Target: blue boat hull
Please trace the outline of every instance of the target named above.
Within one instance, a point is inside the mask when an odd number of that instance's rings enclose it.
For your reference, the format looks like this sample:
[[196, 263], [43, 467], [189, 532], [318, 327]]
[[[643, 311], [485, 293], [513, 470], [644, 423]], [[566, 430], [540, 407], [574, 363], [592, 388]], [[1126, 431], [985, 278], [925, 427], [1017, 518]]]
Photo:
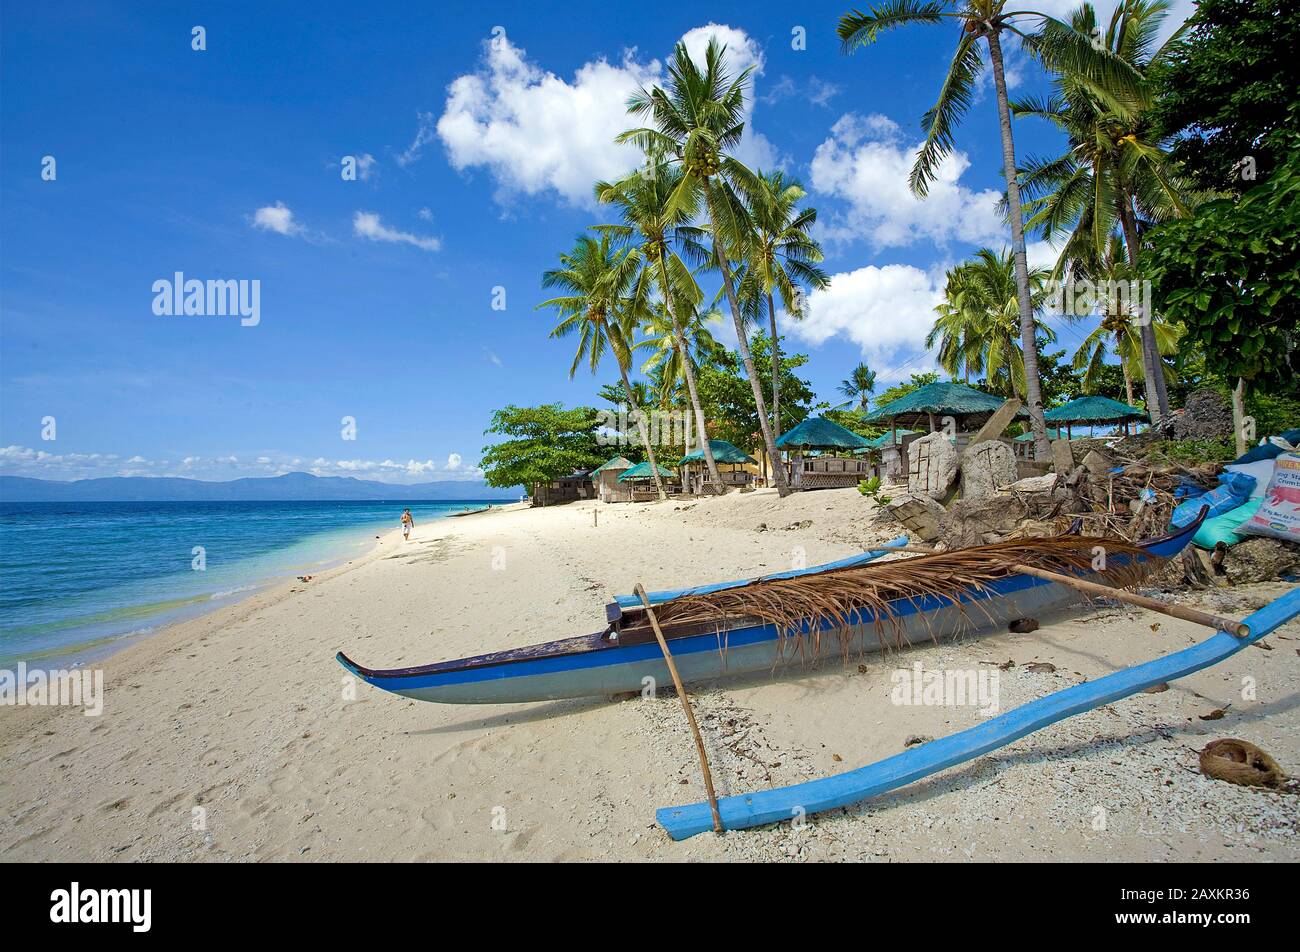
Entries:
[[[593, 635], [450, 662], [405, 669], [371, 670], [356, 664], [340, 652], [337, 658], [343, 666], [370, 685], [413, 699], [443, 703], [515, 703], [639, 692], [672, 682], [657, 641], [625, 646], [599, 632]], [[684, 683], [747, 673], [780, 670], [784, 664], [842, 659], [845, 645], [851, 656], [881, 649], [874, 618], [868, 612], [842, 631], [825, 621], [782, 639], [774, 625], [761, 624], [672, 639], [669, 646]], [[1001, 627], [1015, 618], [1039, 616], [1081, 599], [1071, 587], [1018, 574], [990, 583], [985, 591], [967, 593], [957, 604], [930, 597], [892, 602], [893, 618], [881, 625], [887, 642], [915, 643]], [[1199, 522], [1173, 534], [1142, 544], [1152, 555], [1169, 559], [1188, 544]]]

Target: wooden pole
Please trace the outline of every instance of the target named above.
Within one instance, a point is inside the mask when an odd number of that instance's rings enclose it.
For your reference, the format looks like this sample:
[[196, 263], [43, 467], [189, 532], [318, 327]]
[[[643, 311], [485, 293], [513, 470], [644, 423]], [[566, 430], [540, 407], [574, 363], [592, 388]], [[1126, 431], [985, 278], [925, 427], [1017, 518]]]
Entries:
[[[1110, 598], [1152, 611], [1226, 632], [1240, 638], [1250, 637], [1249, 626], [1239, 621], [1164, 602], [1134, 593], [1089, 581], [1070, 575], [1063, 574], [1019, 563], [1013, 563], [1010, 567], [1020, 573], [1069, 586], [1087, 595]], [[894, 547], [890, 551], [912, 552], [922, 554], [939, 554], [934, 549], [918, 546], [906, 545]]]
[[664, 657], [675, 687], [683, 706], [694, 740], [701, 765], [705, 788], [712, 815], [715, 832], [723, 832], [723, 827], [712, 782], [712, 778], [700, 732], [687, 694], [682, 683], [674, 661], [643, 586], [638, 582], [634, 588], [634, 593], [641, 599], [655, 635]]
[[1239, 621], [1164, 602], [1134, 593], [1024, 564], [1012, 564], [1012, 568], [1018, 572], [1042, 579], [1066, 585], [1086, 594], [1110, 598], [1149, 610], [1223, 631], [1240, 638], [1250, 637], [1250, 628]]

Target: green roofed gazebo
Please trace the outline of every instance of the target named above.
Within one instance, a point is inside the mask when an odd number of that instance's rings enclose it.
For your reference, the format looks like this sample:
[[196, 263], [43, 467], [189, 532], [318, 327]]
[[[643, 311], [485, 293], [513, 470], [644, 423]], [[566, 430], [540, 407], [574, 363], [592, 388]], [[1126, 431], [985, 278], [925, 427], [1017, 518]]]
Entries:
[[[916, 425], [925, 420], [933, 431], [936, 418], [947, 416], [959, 418], [970, 418], [990, 415], [1003, 406], [1005, 399], [959, 383], [934, 382], [877, 408], [866, 416], [868, 422], [892, 421], [895, 426], [900, 419]], [[1015, 416], [1027, 418], [1029, 414], [1021, 408]]]
[[1061, 406], [1048, 411], [1044, 414], [1045, 422], [1059, 426], [1064, 425], [1067, 438], [1072, 438], [1071, 427], [1076, 424], [1086, 424], [1091, 428], [1097, 425], [1116, 424], [1126, 424], [1132, 422], [1146, 422], [1148, 418], [1145, 412], [1125, 403], [1101, 396], [1086, 396], [1072, 400]]
[[[641, 462], [628, 469], [618, 477], [619, 482], [645, 480], [653, 480], [654, 476], [648, 462]], [[659, 475], [668, 479], [674, 478], [675, 474], [661, 466], [657, 466]]]
[[777, 447], [794, 450], [855, 450], [868, 448], [870, 444], [867, 439], [824, 417], [808, 417], [782, 436], [776, 442]]
[[[748, 465], [757, 465], [757, 461], [729, 441], [711, 438], [709, 445], [715, 461], [719, 467], [719, 475], [723, 486], [747, 486], [753, 481], [753, 474], [741, 467]], [[719, 491], [708, 484], [703, 448], [699, 448], [685, 455], [681, 461], [683, 488], [688, 492]], [[725, 464], [729, 469], [721, 469]]]
[[1045, 412], [1044, 417], [1046, 422], [1054, 424], [1081, 424], [1096, 425], [1146, 421], [1148, 416], [1144, 411], [1124, 403], [1102, 396], [1084, 396], [1072, 400], [1061, 406]]
[[[776, 446], [793, 451], [787, 464], [789, 485], [796, 489], [842, 488], [855, 486], [870, 475], [870, 465], [867, 460], [853, 456], [855, 451], [871, 448], [867, 439], [827, 418], [818, 416], [807, 418], [778, 439]], [[819, 451], [819, 456], [807, 457], [803, 454], [808, 450]]]
[[[713, 439], [709, 443], [715, 462], [733, 464], [756, 464], [756, 460], [728, 441]], [[693, 451], [682, 457], [682, 463], [699, 462], [705, 460], [702, 448]]]
[[[1033, 441], [1034, 437], [1032, 431], [1014, 437], [1014, 441], [1020, 443], [1028, 443]], [[1063, 435], [1062, 431], [1054, 428], [1048, 428], [1046, 432], [1049, 440], [1055, 440], [1061, 438]]]

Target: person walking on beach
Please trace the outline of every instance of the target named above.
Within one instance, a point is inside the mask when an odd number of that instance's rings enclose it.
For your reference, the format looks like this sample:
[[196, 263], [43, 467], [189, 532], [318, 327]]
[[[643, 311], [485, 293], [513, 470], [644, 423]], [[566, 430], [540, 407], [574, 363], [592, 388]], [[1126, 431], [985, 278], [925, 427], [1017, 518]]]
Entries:
[[414, 520], [408, 507], [404, 511], [401, 517], [401, 522], [404, 540], [409, 541], [410, 533], [414, 525]]

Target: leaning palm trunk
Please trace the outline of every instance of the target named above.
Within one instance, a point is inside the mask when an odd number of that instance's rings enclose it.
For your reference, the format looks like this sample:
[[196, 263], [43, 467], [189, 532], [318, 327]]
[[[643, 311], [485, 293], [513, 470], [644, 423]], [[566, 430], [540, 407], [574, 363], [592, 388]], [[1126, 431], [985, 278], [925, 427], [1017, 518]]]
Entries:
[[665, 307], [672, 323], [674, 344], [681, 361], [690, 401], [697, 422], [700, 444], [710, 481], [716, 486], [722, 486], [722, 481], [709, 442], [705, 419], [698, 394], [693, 364], [683, 330], [674, 305], [666, 266], [662, 253], [659, 258], [660, 278]]
[[720, 235], [714, 210], [715, 199], [712, 184], [706, 181], [705, 188], [714, 248], [722, 279], [737, 334], [739, 348], [755, 400], [758, 418], [773, 479], [779, 494], [782, 498], [791, 492], [786, 479], [784, 469], [780, 464], [767, 414], [767, 410], [737, 300], [728, 258], [724, 246], [724, 238]]
[[[1142, 358], [1146, 407], [1153, 429], [1158, 429], [1167, 417], [1167, 398], [1162, 402], [1163, 367], [1154, 331], [1151, 314], [1147, 313], [1144, 306], [1139, 302], [1138, 319]], [[1138, 256], [1138, 239], [1136, 225], [1127, 202], [1121, 202], [1119, 210], [1129, 264], [1136, 274]]]
[[[774, 441], [779, 440], [782, 434], [782, 429], [780, 415], [780, 357], [777, 326], [773, 296], [769, 290], [767, 296], [772, 342], [771, 358], [772, 372], [772, 429]], [[775, 464], [779, 466], [780, 462], [778, 458]]]
[[1015, 270], [1025, 377], [1025, 392], [1034, 440], [1035, 456], [1039, 459], [1049, 458], [1051, 450], [1047, 435], [1042, 402], [1034, 315], [1029, 284], [1029, 277], [1020, 192], [1016, 175], [1016, 164], [1000, 39], [997, 30], [987, 34], [998, 105], [1003, 156], [1003, 170], [1006, 183], [1012, 232], [1012, 246]]
[[668, 499], [659, 471], [656, 457], [644, 415], [634, 396], [623, 361], [618, 362], [623, 387], [636, 419], [640, 438], [645, 449], [651, 469], [657, 493], [661, 501]]

